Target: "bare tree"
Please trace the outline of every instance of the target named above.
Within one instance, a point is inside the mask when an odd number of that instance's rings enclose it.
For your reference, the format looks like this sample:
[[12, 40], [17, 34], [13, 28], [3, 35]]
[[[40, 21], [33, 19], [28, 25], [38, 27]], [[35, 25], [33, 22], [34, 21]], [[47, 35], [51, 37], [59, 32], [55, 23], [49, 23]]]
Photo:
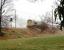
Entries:
[[[3, 23], [2, 21], [2, 17], [5, 16], [5, 14], [7, 14], [7, 12], [9, 11], [11, 6], [9, 6], [11, 1], [12, 2], [12, 0], [0, 0], [0, 36], [4, 35], [4, 34], [1, 29], [2, 29], [2, 23]], [[5, 21], [4, 23], [6, 23]], [[8, 6], [8, 7], [7, 6]]]

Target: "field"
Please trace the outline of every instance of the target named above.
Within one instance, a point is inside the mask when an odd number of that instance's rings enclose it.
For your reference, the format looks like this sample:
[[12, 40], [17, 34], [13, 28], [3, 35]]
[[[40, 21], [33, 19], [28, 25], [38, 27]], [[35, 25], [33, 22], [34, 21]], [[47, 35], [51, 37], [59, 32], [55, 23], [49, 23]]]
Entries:
[[54, 33], [50, 33], [42, 32], [42, 33], [38, 31], [32, 30], [26, 29], [28, 30], [24, 29], [8, 29], [10, 30], [5, 31], [7, 30], [3, 30], [3, 32], [7, 33], [4, 37], [0, 37], [1, 41], [0, 39], [0, 50], [64, 50], [64, 31], [60, 31], [60, 30]]
[[13, 39], [5, 40], [0, 40], [0, 50], [64, 50], [64, 36], [56, 36], [52, 37], [43, 37], [45, 38], [41, 37], [38, 37], [26, 38]]

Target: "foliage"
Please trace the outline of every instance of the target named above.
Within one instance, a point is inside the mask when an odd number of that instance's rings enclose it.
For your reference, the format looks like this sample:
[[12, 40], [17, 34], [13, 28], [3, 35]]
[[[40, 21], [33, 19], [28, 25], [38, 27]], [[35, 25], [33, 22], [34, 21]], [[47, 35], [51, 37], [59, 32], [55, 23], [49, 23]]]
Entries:
[[[58, 15], [59, 17], [59, 18], [61, 21], [60, 25], [61, 23], [60, 29], [61, 31], [63, 26], [64, 28], [64, 0], [62, 0], [60, 1], [60, 5], [57, 5], [59, 6], [55, 9], [54, 13], [55, 17], [55, 21]], [[63, 20], [61, 20], [62, 17]]]

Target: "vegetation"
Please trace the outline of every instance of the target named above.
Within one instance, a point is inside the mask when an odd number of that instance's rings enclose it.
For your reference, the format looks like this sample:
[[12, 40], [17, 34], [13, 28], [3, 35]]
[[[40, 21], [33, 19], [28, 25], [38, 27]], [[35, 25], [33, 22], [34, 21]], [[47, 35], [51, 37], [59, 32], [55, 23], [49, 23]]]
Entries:
[[[64, 0], [62, 0], [60, 1], [60, 5], [58, 5], [57, 9], [56, 7], [54, 14], [55, 12], [55, 21], [58, 15], [59, 17], [59, 18], [61, 21], [60, 25], [61, 23], [60, 28], [61, 31], [63, 26], [64, 28]], [[63, 20], [60, 19], [63, 18]]]
[[13, 7], [12, 0], [0, 0], [0, 36], [3, 36], [5, 34], [1, 31], [2, 27], [8, 27], [9, 21], [10, 16], [11, 18], [11, 14], [9, 14], [11, 10], [12, 12]]
[[[0, 50], [64, 50], [64, 33], [63, 35], [64, 31], [63, 32], [59, 31], [56, 27], [52, 27], [50, 24], [50, 26], [46, 23], [42, 21], [40, 22], [42, 23], [39, 24], [35, 22], [34, 23], [35, 25], [31, 26], [33, 25], [26, 27], [28, 28], [22, 28], [24, 29], [16, 28], [18, 29], [14, 28], [9, 28], [5, 27], [7, 28], [2, 28], [2, 13], [4, 13], [5, 15], [4, 11], [5, 13], [5, 10], [3, 10], [3, 5], [5, 7], [9, 4], [6, 4], [10, 2], [10, 0], [1, 0], [0, 15], [0, 36], [1, 34], [0, 38]], [[61, 0], [60, 2], [60, 6], [59, 4], [58, 8], [55, 9], [55, 21], [58, 15], [59, 15], [59, 19], [61, 20], [61, 24], [60, 29], [62, 30], [63, 25], [64, 27], [64, 0]], [[7, 24], [8, 19], [7, 21], [8, 18], [5, 17], [6, 21], [3, 19], [3, 21], [7, 22], [5, 23], [7, 27], [8, 22]], [[2, 37], [1, 37], [3, 34], [3, 33], [7, 33]], [[38, 0], [33, 0], [35, 1], [31, 1], [29, 2], [34, 2]], [[47, 23], [49, 21], [50, 22], [52, 21], [48, 20], [47, 19]], [[12, 23], [12, 18], [10, 20]], [[14, 10], [15, 12], [16, 13], [16, 10]], [[7, 13], [9, 11], [8, 9]], [[63, 20], [60, 19], [63, 18]], [[29, 25], [31, 23], [30, 21]], [[16, 16], [16, 14], [14, 15]], [[42, 20], [42, 18], [40, 19]]]
[[56, 36], [52, 37], [48, 37], [44, 38], [45, 37], [40, 37], [26, 38], [14, 39], [15, 40], [10, 39], [12, 40], [0, 40], [0, 50], [64, 50], [64, 36]]

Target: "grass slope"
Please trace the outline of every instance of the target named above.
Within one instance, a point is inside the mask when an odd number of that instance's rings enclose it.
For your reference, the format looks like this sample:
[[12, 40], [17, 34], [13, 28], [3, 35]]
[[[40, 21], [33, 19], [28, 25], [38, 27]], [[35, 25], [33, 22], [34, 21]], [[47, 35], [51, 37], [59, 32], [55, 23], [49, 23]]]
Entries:
[[56, 36], [54, 37], [48, 37], [46, 38], [40, 37], [26, 38], [15, 39], [5, 40], [0, 40], [0, 50], [64, 50], [64, 36]]

